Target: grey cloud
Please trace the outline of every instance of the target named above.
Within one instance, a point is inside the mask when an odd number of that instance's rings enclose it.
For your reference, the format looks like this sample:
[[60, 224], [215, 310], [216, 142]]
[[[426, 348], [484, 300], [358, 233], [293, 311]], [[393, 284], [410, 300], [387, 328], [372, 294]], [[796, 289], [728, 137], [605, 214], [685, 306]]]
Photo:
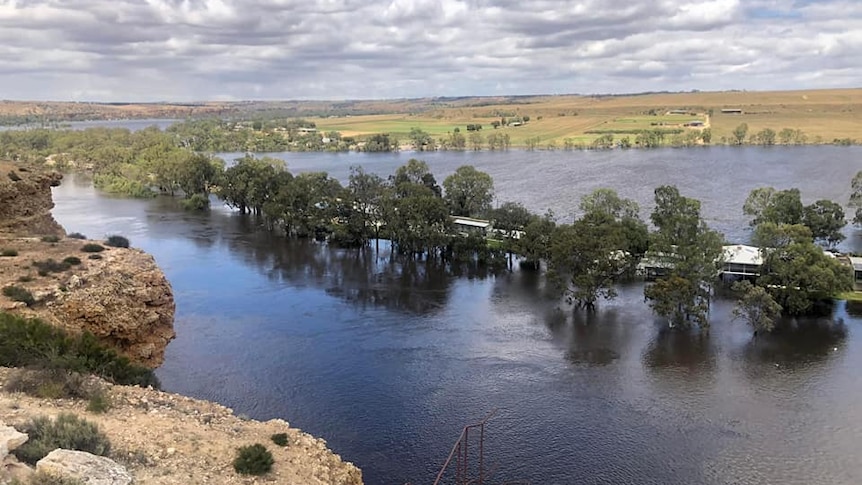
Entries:
[[511, 94], [743, 88], [752, 89], [852, 86], [862, 77], [862, 3], [846, 0], [791, 3], [777, 0], [301, 0], [0, 0], [0, 82], [6, 98], [41, 99], [150, 100], [399, 97], [446, 95]]

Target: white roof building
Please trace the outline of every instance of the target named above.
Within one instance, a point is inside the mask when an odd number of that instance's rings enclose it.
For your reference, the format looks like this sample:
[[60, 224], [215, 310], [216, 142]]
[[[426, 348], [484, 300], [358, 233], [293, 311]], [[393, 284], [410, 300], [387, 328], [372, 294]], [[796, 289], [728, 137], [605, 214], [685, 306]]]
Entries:
[[763, 257], [759, 248], [745, 245], [730, 245], [728, 246], [723, 246], [723, 259], [725, 264], [733, 264], [757, 266], [761, 266], [763, 263]]

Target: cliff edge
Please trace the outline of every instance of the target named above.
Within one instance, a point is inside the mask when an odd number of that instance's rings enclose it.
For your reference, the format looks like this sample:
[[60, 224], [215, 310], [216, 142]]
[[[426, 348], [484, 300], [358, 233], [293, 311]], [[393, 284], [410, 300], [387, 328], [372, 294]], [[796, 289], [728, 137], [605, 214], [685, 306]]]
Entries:
[[37, 317], [71, 332], [88, 331], [135, 362], [154, 369], [163, 363], [165, 347], [174, 337], [173, 324], [175, 305], [171, 286], [151, 256], [137, 249], [110, 247], [99, 241], [90, 241], [65, 237], [65, 231], [53, 218], [49, 210], [54, 207], [50, 187], [58, 185], [62, 178], [61, 174], [32, 172], [0, 161], [0, 289], [0, 310]]

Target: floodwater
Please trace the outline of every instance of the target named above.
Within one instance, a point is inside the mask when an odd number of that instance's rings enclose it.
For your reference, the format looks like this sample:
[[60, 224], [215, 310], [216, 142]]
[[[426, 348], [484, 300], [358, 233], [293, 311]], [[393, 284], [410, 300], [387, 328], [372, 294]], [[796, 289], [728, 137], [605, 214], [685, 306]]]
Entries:
[[[177, 301], [176, 336], [158, 373], [167, 390], [218, 401], [256, 419], [282, 418], [325, 440], [334, 451], [361, 467], [368, 484], [430, 484], [463, 426], [497, 409], [486, 431], [486, 463], [494, 470], [492, 482], [521, 479], [537, 484], [862, 484], [862, 376], [862, 309], [837, 305], [834, 317], [804, 323], [802, 329], [779, 337], [753, 339], [743, 323], [731, 321], [732, 304], [718, 299], [712, 308], [710, 333], [668, 332], [644, 304], [641, 284], [624, 285], [617, 300], [601, 304], [595, 315], [573, 311], [548, 294], [541, 277], [522, 271], [492, 275], [470, 268], [453, 273], [421, 262], [406, 264], [388, 260], [388, 252], [340, 250], [305, 241], [290, 241], [258, 230], [253, 221], [220, 207], [205, 215], [185, 213], [168, 197], [148, 201], [116, 199], [97, 193], [84, 178], [70, 177], [55, 191], [55, 216], [67, 229], [96, 237], [119, 232], [156, 257], [174, 287]], [[844, 203], [862, 154], [858, 146], [587, 152], [430, 153], [421, 155], [441, 179], [461, 164], [472, 164], [494, 176], [500, 201], [516, 200], [535, 210], [553, 209], [561, 221], [575, 216], [579, 197], [598, 187], [611, 187], [640, 202], [646, 218], [654, 186], [676, 183], [684, 194], [701, 199], [708, 222], [737, 243], [749, 238], [740, 206], [751, 187], [800, 187], [806, 202], [825, 197]], [[385, 175], [416, 154], [283, 154], [293, 171], [326, 170], [343, 180], [354, 163]], [[859, 232], [849, 228], [846, 250], [861, 247]]]

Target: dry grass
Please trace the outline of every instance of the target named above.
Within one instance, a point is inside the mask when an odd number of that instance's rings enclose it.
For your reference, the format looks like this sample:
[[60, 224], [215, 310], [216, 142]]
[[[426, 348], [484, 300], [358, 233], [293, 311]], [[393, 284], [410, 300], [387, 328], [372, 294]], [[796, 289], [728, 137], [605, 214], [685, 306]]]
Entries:
[[[685, 116], [647, 116], [650, 110], [662, 112], [674, 109], [688, 109], [700, 113], [715, 112], [710, 119], [715, 141], [729, 136], [734, 128], [743, 122], [748, 124], [752, 133], [769, 127], [777, 132], [784, 128], [802, 129], [813, 143], [818, 138], [827, 143], [836, 138], [849, 138], [862, 141], [862, 89], [768, 92], [723, 92], [660, 94], [598, 97], [590, 96], [548, 96], [517, 99], [515, 104], [504, 98], [500, 104], [492, 104], [494, 98], [471, 98], [474, 104], [483, 101], [482, 106], [470, 106], [468, 101], [435, 107], [414, 115], [399, 114], [341, 117], [313, 119], [321, 129], [335, 129], [351, 135], [389, 132], [405, 138], [411, 127], [418, 127], [434, 135], [441, 135], [458, 125], [464, 133], [466, 123], [483, 123], [483, 134], [489, 134], [491, 122], [500, 118], [501, 113], [532, 117], [526, 126], [500, 128], [510, 135], [513, 145], [523, 145], [527, 138], [539, 137], [543, 144], [552, 141], [559, 145], [566, 138], [587, 142], [595, 137], [584, 132], [599, 129], [649, 128], [652, 121], [681, 122], [704, 118]], [[740, 115], [720, 114], [721, 108], [740, 108], [745, 112]], [[393, 103], [392, 110], [401, 108], [399, 101]], [[382, 109], [386, 104], [379, 102], [377, 108]]]

